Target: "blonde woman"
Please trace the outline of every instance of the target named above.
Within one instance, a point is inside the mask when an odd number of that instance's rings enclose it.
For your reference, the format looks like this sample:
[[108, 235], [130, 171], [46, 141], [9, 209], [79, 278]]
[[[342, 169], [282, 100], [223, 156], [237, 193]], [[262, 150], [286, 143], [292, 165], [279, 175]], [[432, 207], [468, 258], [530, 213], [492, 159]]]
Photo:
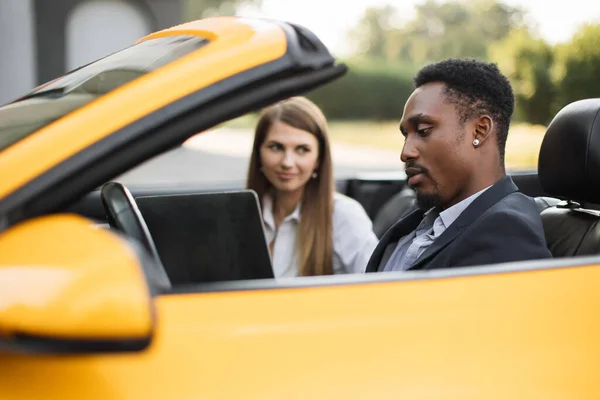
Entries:
[[345, 273], [362, 273], [378, 241], [372, 229], [372, 222], [361, 205], [356, 201], [335, 191], [327, 124], [325, 116], [315, 104], [303, 97], [293, 97], [262, 110], [256, 127], [254, 143], [248, 172], [247, 187], [256, 191], [261, 202], [266, 234], [273, 261], [274, 275], [278, 277], [325, 275]]

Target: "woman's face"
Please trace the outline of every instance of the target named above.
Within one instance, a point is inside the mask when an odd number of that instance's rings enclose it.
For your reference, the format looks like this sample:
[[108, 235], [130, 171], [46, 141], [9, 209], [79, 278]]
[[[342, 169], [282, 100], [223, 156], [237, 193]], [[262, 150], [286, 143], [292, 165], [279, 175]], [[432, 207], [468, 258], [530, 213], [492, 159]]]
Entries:
[[306, 131], [291, 126], [276, 120], [271, 126], [260, 149], [261, 166], [266, 177], [276, 190], [284, 192], [291, 192], [302, 191], [318, 167], [319, 151], [319, 145], [316, 136]]

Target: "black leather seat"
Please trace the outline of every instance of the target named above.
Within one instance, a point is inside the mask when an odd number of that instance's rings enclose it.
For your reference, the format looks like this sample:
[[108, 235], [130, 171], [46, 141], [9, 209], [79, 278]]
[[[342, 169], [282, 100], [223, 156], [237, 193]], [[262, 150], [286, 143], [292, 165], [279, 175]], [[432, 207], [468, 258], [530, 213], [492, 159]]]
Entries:
[[373, 220], [373, 229], [377, 237], [381, 238], [386, 231], [395, 223], [407, 215], [416, 208], [416, 199], [415, 192], [407, 186], [388, 200], [383, 204]]
[[[560, 111], [549, 126], [541, 147], [538, 168], [538, 174], [543, 190], [553, 197], [536, 197], [535, 201], [543, 222], [547, 244], [554, 257], [591, 255], [600, 253], [600, 212], [594, 209], [583, 208], [582, 205], [600, 203], [600, 99], [590, 99], [572, 103]], [[373, 220], [374, 230], [377, 236], [381, 237], [393, 224], [416, 208], [414, 191], [406, 188], [390, 198], [381, 208]]]
[[581, 207], [588, 203], [600, 204], [600, 99], [586, 99], [569, 104], [560, 111], [551, 122], [542, 143], [538, 165], [538, 175], [544, 191], [550, 195], [565, 200], [555, 206], [545, 209], [541, 214], [548, 246], [555, 257], [592, 255], [600, 253], [600, 211]]

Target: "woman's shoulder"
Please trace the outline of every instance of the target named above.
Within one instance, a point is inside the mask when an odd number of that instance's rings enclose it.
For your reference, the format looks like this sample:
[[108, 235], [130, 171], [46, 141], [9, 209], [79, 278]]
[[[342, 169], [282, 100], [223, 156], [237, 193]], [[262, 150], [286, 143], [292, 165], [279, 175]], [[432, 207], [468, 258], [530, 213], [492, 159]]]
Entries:
[[334, 200], [333, 225], [333, 242], [335, 255], [340, 258], [346, 272], [363, 272], [366, 265], [373, 250], [377, 244], [377, 238], [372, 229], [372, 221], [361, 204], [356, 200], [340, 193], [334, 193]]
[[365, 210], [361, 204], [356, 200], [348, 196], [338, 192], [335, 192], [333, 198], [333, 210], [334, 218], [355, 217], [361, 217], [367, 215]]

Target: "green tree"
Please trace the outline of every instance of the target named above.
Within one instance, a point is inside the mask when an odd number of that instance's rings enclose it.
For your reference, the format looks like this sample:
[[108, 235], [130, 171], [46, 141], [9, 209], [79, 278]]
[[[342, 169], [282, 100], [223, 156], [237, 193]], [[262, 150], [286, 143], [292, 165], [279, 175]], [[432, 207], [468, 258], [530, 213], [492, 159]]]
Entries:
[[184, 13], [183, 17], [185, 21], [206, 17], [220, 15], [228, 16], [229, 15], [235, 15], [237, 8], [243, 4], [253, 4], [259, 6], [263, 0], [184, 0], [183, 14]]
[[487, 58], [487, 49], [490, 44], [506, 37], [511, 30], [525, 26], [525, 12], [520, 8], [510, 6], [495, 0], [476, 0], [468, 2], [456, 0], [441, 2], [437, 0], [428, 0], [415, 6], [415, 17], [399, 27], [390, 26], [386, 21], [397, 20], [397, 11], [388, 7], [368, 10], [351, 35], [353, 39], [360, 33], [361, 41], [359, 45], [358, 52], [367, 57], [384, 57], [390, 60], [402, 60], [420, 64], [452, 57], [472, 57], [482, 59]]
[[558, 89], [558, 93], [554, 108], [554, 112], [571, 102], [592, 97], [600, 97], [600, 79], [598, 79], [598, 71], [600, 71], [600, 25], [584, 25], [577, 31], [569, 42], [557, 47], [556, 52], [556, 61], [552, 72], [553, 77]]
[[535, 37], [526, 29], [515, 29], [508, 36], [492, 45], [489, 50], [489, 59], [497, 63], [500, 69], [510, 80], [515, 94], [516, 102], [515, 119], [536, 124], [548, 124], [553, 115], [553, 105], [556, 89], [551, 77], [550, 71], [554, 56], [552, 47], [545, 41]]
[[354, 29], [349, 32], [349, 39], [354, 45], [358, 53], [372, 59], [389, 59], [388, 50], [390, 36], [394, 32], [393, 20], [398, 17], [397, 9], [389, 5], [382, 7], [371, 7], [366, 9], [363, 16]]

